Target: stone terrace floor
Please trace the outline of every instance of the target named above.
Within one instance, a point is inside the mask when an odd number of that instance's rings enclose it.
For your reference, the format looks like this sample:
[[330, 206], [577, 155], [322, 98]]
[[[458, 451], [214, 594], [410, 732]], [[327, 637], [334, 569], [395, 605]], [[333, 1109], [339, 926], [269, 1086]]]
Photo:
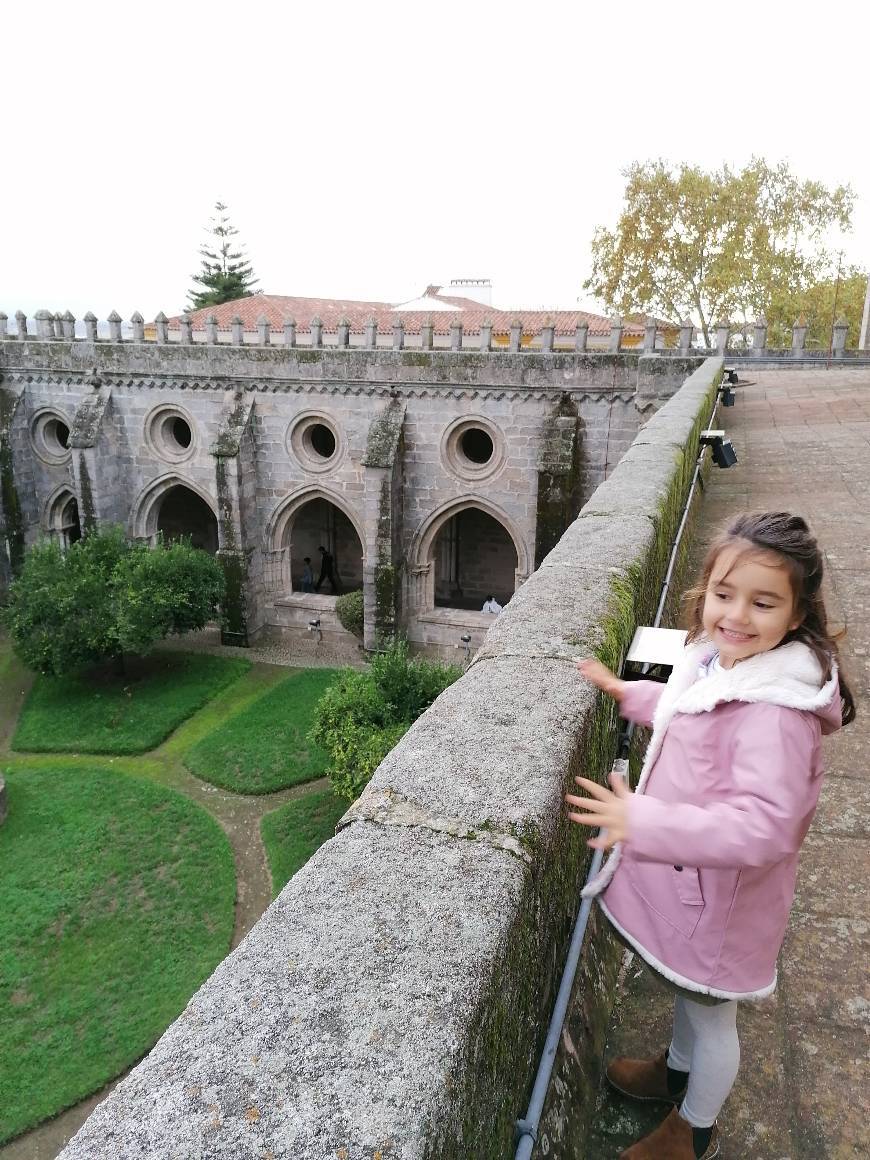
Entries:
[[[824, 548], [827, 565], [827, 606], [831, 622], [848, 629], [840, 650], [858, 702], [858, 720], [826, 742], [827, 775], [817, 813], [803, 852], [796, 900], [780, 962], [778, 991], [763, 1003], [742, 1005], [739, 1020], [743, 1061], [737, 1083], [719, 1121], [723, 1132], [720, 1160], [819, 1160], [870, 1156], [870, 937], [868, 821], [870, 802], [870, 370], [753, 370], [738, 368], [748, 385], [736, 388], [737, 406], [720, 410], [716, 426], [725, 427], [738, 452], [739, 464], [725, 471], [713, 470], [701, 511], [702, 538], [739, 510], [792, 510], [808, 519]], [[671, 1002], [667, 994], [631, 959], [609, 1037], [608, 1055], [657, 1053], [669, 1042]], [[635, 1105], [602, 1086], [590, 1160], [612, 1157], [662, 1119], [667, 1109], [662, 1105]]]

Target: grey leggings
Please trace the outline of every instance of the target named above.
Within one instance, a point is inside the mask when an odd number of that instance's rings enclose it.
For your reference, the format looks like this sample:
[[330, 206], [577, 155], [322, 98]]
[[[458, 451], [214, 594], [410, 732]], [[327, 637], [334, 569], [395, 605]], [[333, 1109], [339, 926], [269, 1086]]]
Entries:
[[675, 1001], [673, 1037], [668, 1053], [668, 1066], [689, 1073], [688, 1088], [680, 1110], [681, 1116], [695, 1127], [711, 1127], [733, 1086], [739, 1068], [740, 1050], [736, 1024], [737, 1001], [727, 1001], [711, 1006], [677, 995]]

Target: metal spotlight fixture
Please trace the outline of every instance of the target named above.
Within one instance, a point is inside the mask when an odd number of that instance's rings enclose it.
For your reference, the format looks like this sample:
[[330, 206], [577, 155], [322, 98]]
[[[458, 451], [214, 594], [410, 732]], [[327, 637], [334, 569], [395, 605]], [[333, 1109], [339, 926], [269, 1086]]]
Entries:
[[733, 407], [735, 404], [735, 395], [729, 384], [723, 384], [719, 389], [720, 397], [723, 407]]
[[730, 440], [725, 438], [725, 432], [720, 430], [704, 430], [700, 436], [701, 446], [710, 446], [714, 463], [721, 468], [727, 468], [737, 463], [737, 455]]
[[735, 368], [724, 368], [723, 373], [729, 384], [734, 385], [738, 384], [738, 374]]
[[308, 632], [317, 632], [318, 642], [322, 642], [323, 637], [320, 618], [316, 618], [308, 621]]
[[470, 651], [471, 636], [469, 633], [465, 633], [460, 636], [460, 645], [456, 647], [462, 647], [464, 650], [466, 666], [470, 662], [471, 649]]

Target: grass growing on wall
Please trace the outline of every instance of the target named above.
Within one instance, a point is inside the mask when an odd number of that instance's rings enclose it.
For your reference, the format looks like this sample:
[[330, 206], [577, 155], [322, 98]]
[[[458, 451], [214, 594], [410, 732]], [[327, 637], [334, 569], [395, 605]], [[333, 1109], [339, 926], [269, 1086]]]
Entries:
[[230, 846], [218, 824], [197, 806], [179, 794], [109, 769], [64, 766], [62, 759], [55, 765], [5, 770], [10, 811], [0, 835], [0, 1143], [97, 1090], [147, 1051], [229, 949], [233, 921], [235, 882]]
[[269, 793], [321, 777], [326, 773], [328, 762], [326, 753], [308, 740], [315, 707], [326, 688], [338, 677], [340, 671], [325, 668], [299, 670], [193, 746], [184, 757], [184, 763], [191, 772], [204, 780], [239, 793], [252, 794]]
[[306, 794], [283, 805], [263, 818], [261, 824], [261, 835], [268, 859], [273, 881], [273, 896], [276, 896], [297, 870], [301, 868], [323, 843], [334, 835], [336, 824], [349, 807], [347, 802], [335, 796], [331, 789], [313, 789]]
[[155, 748], [182, 722], [251, 668], [249, 660], [173, 652], [157, 652], [144, 659], [131, 661], [125, 677], [102, 672], [59, 677], [38, 676], [25, 703], [12, 744], [14, 750], [47, 753], [137, 754]]

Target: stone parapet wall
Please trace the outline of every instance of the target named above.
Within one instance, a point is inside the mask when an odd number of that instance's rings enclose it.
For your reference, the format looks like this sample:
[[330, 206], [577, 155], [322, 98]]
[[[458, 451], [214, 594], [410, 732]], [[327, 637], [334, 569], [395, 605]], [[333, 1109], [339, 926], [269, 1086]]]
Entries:
[[486, 351], [365, 350], [361, 349], [193, 346], [83, 340], [74, 342], [6, 339], [0, 342], [0, 368], [24, 369], [38, 381], [39, 374], [69, 373], [108, 376], [152, 376], [155, 383], [191, 379], [190, 387], [232, 379], [281, 390], [282, 383], [307, 383], [315, 390], [329, 383], [336, 389], [374, 390], [377, 386], [512, 388], [559, 390], [585, 386], [634, 390], [640, 380], [669, 378], [672, 391], [703, 361], [702, 357], [657, 353], [561, 353]]
[[[574, 773], [606, 774], [614, 749], [611, 711], [579, 677], [571, 657], [593, 651], [616, 667], [637, 623], [650, 620], [723, 363], [710, 358], [650, 421], [615, 470], [491, 628], [471, 668], [435, 702], [386, 759], [331, 841], [294, 877], [243, 942], [205, 983], [153, 1050], [97, 1109], [62, 1154], [63, 1160], [303, 1158], [502, 1158], [512, 1154], [514, 1122], [525, 1110], [590, 852], [579, 832], [567, 824], [562, 796]], [[582, 1156], [618, 955], [614, 943], [593, 920], [575, 989], [570, 1050], [562, 1061], [543, 1124], [550, 1156]]]

